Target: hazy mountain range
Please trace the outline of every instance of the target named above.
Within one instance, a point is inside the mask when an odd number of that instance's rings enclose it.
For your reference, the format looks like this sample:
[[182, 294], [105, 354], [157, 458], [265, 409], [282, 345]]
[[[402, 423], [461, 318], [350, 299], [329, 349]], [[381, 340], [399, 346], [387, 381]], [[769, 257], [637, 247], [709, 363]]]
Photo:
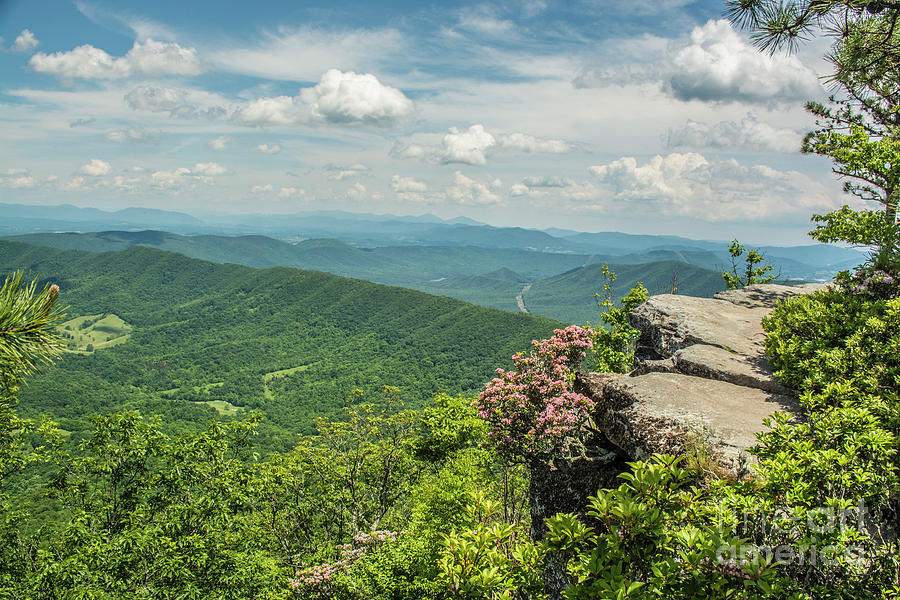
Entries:
[[[569, 322], [597, 319], [593, 294], [602, 288], [599, 265], [606, 262], [620, 275], [613, 295], [621, 294], [641, 280], [653, 294], [671, 291], [673, 282], [680, 293], [708, 296], [725, 286], [720, 274], [731, 266], [726, 242], [690, 239], [676, 236], [636, 235], [614, 232], [582, 232], [554, 229], [544, 231], [512, 227], [495, 227], [462, 218], [447, 221], [430, 214], [414, 217], [339, 212], [311, 212], [286, 215], [214, 215], [201, 218], [177, 212], [135, 208], [113, 212], [63, 205], [54, 207], [1, 204], [0, 233], [9, 239], [54, 248], [99, 251], [121, 250], [137, 246], [149, 246], [219, 263], [234, 263], [257, 267], [285, 266], [320, 271], [443, 295], [510, 311], [523, 310]], [[857, 250], [821, 245], [785, 247], [763, 246], [758, 248], [775, 267], [775, 272], [781, 279], [829, 280], [836, 272], [859, 264], [866, 256]]]

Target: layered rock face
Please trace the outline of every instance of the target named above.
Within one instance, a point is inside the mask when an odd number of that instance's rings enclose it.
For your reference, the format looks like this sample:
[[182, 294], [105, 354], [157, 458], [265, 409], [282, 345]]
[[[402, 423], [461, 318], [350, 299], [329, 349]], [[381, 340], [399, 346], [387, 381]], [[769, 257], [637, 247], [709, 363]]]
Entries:
[[628, 316], [631, 324], [640, 330], [635, 371], [627, 375], [580, 373], [576, 385], [596, 402], [595, 422], [600, 436], [628, 460], [640, 460], [655, 452], [680, 454], [699, 443], [724, 468], [741, 469], [747, 459], [746, 450], [756, 443], [755, 435], [765, 429], [762, 420], [776, 411], [797, 412], [798, 404], [793, 392], [775, 379], [766, 359], [764, 346], [765, 336], [760, 321], [782, 299], [824, 288], [819, 283], [793, 287], [766, 284], [718, 293], [714, 298], [700, 298], [667, 294], [652, 297]]

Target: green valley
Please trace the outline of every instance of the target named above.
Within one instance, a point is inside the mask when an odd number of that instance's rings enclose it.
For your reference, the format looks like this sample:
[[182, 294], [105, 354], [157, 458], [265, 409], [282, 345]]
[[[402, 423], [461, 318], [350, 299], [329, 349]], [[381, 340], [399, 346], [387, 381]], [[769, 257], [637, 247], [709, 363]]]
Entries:
[[227, 416], [236, 406], [246, 412], [265, 411], [261, 447], [268, 449], [291, 448], [298, 432], [311, 433], [315, 417], [335, 417], [356, 388], [373, 395], [386, 385], [397, 386], [406, 404], [419, 407], [435, 393], [474, 391], [515, 353], [562, 324], [548, 319], [484, 308], [451, 299], [322, 273], [285, 268], [258, 269], [232, 264], [220, 265], [146, 247], [101, 253], [61, 250], [0, 241], [0, 267], [6, 270], [25, 269], [27, 273], [58, 284], [69, 308], [62, 332], [72, 333], [77, 348], [93, 343], [93, 352], [68, 353], [44, 376], [35, 378], [20, 396], [23, 414], [49, 413], [65, 429], [77, 434], [88, 429], [87, 416], [127, 408], [165, 415], [174, 427], [190, 427], [217, 415]]

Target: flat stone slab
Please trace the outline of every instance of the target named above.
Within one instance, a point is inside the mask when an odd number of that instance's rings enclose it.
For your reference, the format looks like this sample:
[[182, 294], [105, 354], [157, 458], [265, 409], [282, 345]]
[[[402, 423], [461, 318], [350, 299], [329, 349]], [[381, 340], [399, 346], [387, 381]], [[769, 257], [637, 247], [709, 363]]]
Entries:
[[664, 294], [649, 298], [646, 302], [629, 313], [630, 324], [642, 332], [638, 345], [652, 348], [663, 358], [671, 356], [678, 350], [697, 344], [702, 344], [724, 348], [736, 353], [752, 356], [764, 353], [765, 336], [760, 321], [771, 310], [766, 307], [751, 308], [739, 305], [727, 300]]
[[632, 460], [640, 460], [657, 451], [680, 455], [693, 444], [702, 443], [723, 466], [732, 468], [747, 461], [746, 450], [757, 443], [755, 434], [765, 431], [763, 420], [776, 411], [796, 412], [798, 405], [794, 398], [721, 381], [673, 373], [651, 373], [635, 377], [614, 374], [578, 373], [577, 387], [596, 401], [594, 416], [597, 427], [608, 440]]
[[780, 383], [773, 373], [766, 357], [762, 354], [750, 356], [735, 353], [720, 347], [703, 344], [696, 344], [677, 351], [672, 358], [674, 370], [682, 374], [723, 381], [737, 385], [755, 388], [772, 393], [784, 395], [793, 395], [794, 391]]

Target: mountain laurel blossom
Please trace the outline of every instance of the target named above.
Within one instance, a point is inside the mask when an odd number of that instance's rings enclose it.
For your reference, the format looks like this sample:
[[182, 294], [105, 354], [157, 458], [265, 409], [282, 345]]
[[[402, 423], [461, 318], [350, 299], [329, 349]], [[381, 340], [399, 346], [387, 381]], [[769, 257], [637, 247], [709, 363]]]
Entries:
[[511, 458], [544, 456], [564, 451], [568, 446], [568, 435], [583, 425], [594, 405], [592, 399], [573, 391], [575, 371], [593, 345], [594, 331], [573, 325], [563, 329], [555, 330], [552, 337], [539, 341], [535, 340], [529, 353], [518, 353], [512, 357], [516, 370], [512, 371], [497, 370], [498, 377], [487, 383], [475, 403], [479, 416], [492, 426], [487, 436], [500, 454]]

